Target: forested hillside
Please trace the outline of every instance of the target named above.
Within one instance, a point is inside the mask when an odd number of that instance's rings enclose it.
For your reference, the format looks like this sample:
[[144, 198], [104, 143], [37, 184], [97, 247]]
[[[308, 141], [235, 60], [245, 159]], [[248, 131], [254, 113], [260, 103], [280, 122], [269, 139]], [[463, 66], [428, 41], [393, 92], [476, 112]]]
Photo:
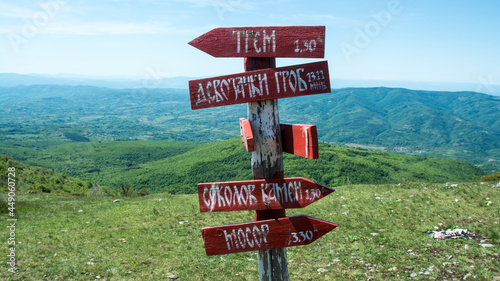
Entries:
[[[384, 88], [345, 88], [326, 94], [280, 100], [280, 118], [282, 123], [317, 124], [320, 142], [424, 156], [436, 156], [462, 160], [479, 166], [489, 174], [500, 170], [500, 98], [473, 92], [434, 92]], [[208, 143], [231, 138], [239, 135], [238, 118], [246, 116], [246, 105], [235, 105], [194, 111], [190, 109], [188, 91], [176, 89], [115, 89], [84, 86], [36, 85], [0, 88], [0, 102], [10, 105], [1, 108], [0, 147], [2, 154], [22, 147], [40, 149], [77, 141], [174, 140]]]
[[281, 103], [282, 118], [291, 122], [300, 122], [305, 119], [309, 123], [318, 125], [318, 134], [321, 141], [352, 146], [373, 148], [385, 151], [399, 152], [415, 155], [447, 157], [466, 161], [477, 164], [487, 171], [499, 170], [500, 156], [500, 98], [472, 92], [433, 92], [383, 88], [372, 88], [360, 89], [354, 88], [338, 90], [330, 95], [319, 95], [315, 97], [296, 98]]
[[[71, 196], [92, 195], [99, 196], [113, 193], [111, 189], [99, 185], [91, 182], [68, 176], [65, 174], [55, 172], [49, 169], [27, 165], [15, 160], [8, 156], [0, 154], [0, 191], [7, 191], [9, 187], [13, 188], [14, 192], [32, 194], [42, 193], [46, 194], [55, 193], [62, 195], [73, 195]], [[0, 207], [4, 208], [5, 201], [0, 200]], [[8, 182], [15, 183], [9, 186]]]
[[[38, 151], [31, 150], [29, 157], [22, 159], [27, 163], [44, 167], [44, 171], [62, 173], [82, 179], [88, 189], [96, 184], [116, 190], [120, 185], [131, 185], [133, 190], [145, 188], [151, 192], [192, 193], [196, 192], [196, 184], [204, 182], [246, 180], [252, 179], [251, 166], [251, 153], [247, 153], [239, 137], [228, 140], [204, 145], [193, 143], [170, 141], [146, 141], [70, 143]], [[484, 174], [482, 170], [470, 164], [450, 159], [410, 156], [399, 154], [322, 144], [320, 144], [320, 158], [316, 160], [307, 159], [288, 154], [284, 155], [285, 177], [305, 177], [331, 187], [348, 184], [367, 183], [375, 184], [396, 183], [404, 183], [408, 181], [437, 182], [477, 180]], [[33, 188], [42, 191], [37, 178], [33, 178]]]

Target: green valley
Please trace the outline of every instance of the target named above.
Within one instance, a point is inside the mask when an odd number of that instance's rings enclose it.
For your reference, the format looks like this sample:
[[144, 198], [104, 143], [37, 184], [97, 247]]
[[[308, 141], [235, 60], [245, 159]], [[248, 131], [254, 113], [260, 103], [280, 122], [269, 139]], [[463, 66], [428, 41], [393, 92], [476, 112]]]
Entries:
[[[282, 123], [317, 124], [320, 142], [428, 157], [442, 157], [461, 160], [477, 165], [488, 174], [500, 170], [500, 98], [473, 92], [436, 92], [386, 88], [346, 88], [335, 90], [329, 94], [293, 98], [280, 100], [280, 118]], [[87, 86], [31, 85], [31, 86], [0, 87], [0, 102], [10, 105], [0, 109], [2, 121], [0, 127], [0, 153], [8, 154], [21, 148], [39, 150], [73, 142], [84, 142], [146, 140], [170, 140], [209, 143], [229, 139], [239, 134], [238, 118], [246, 116], [245, 104], [192, 111], [189, 105], [189, 96], [186, 90], [174, 89], [115, 89]], [[23, 151], [28, 159], [31, 152]]]
[[[245, 180], [253, 179], [250, 166], [251, 154], [246, 152], [239, 137], [228, 140], [204, 145], [197, 143], [170, 141], [79, 142], [65, 144], [41, 150], [25, 149], [10, 150], [12, 156], [31, 165], [35, 165], [110, 188], [120, 184], [131, 184], [134, 190], [145, 188], [151, 192], [192, 193], [196, 192], [196, 184], [203, 182]], [[485, 173], [482, 170], [470, 164], [456, 160], [431, 157], [420, 157], [325, 144], [320, 144], [320, 158], [316, 160], [307, 159], [292, 155], [284, 154], [285, 176], [290, 177], [299, 176], [308, 178], [322, 184], [333, 187], [341, 185], [366, 183], [375, 184], [402, 183], [414, 181], [431, 182], [463, 181], [476, 180]], [[24, 157], [26, 150], [29, 157]]]
[[[0, 246], [5, 253], [15, 249], [17, 273], [11, 276], [6, 254], [2, 260], [0, 277], [15, 280], [45, 279], [50, 280], [162, 280], [172, 275], [187, 280], [254, 280], [258, 274], [256, 252], [206, 257], [200, 230], [204, 227], [252, 220], [253, 212], [200, 213], [196, 193], [196, 183], [251, 179], [250, 158], [238, 136], [238, 118], [246, 115], [245, 106], [231, 106], [191, 112], [185, 91], [167, 89], [145, 90], [46, 85], [42, 86], [22, 86], [0, 89], [0, 101], [11, 106], [1, 108], [0, 140], [0, 219], [16, 217], [15, 248], [5, 243]], [[399, 89], [338, 89], [331, 94], [281, 100], [282, 122], [317, 124], [320, 141], [319, 159], [313, 160], [284, 154], [285, 177], [304, 177], [336, 189], [334, 193], [303, 209], [288, 210], [287, 215], [306, 214], [339, 224], [336, 229], [310, 245], [287, 249], [290, 277], [295, 280], [386, 279], [467, 279], [490, 280], [498, 275], [499, 212], [497, 199], [499, 191], [497, 182], [479, 182], [480, 177], [498, 170], [499, 144], [498, 99], [483, 94], [428, 92]], [[473, 236], [472, 240], [436, 240], [427, 235], [432, 229], [466, 228]], [[8, 171], [15, 169], [15, 196], [8, 195]]]

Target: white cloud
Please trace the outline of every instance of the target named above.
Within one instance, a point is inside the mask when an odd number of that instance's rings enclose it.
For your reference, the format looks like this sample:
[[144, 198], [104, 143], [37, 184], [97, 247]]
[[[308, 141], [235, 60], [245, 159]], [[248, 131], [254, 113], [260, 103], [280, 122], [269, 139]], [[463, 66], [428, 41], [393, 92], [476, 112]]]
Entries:
[[8, 4], [4, 3], [0, 3], [0, 17], [11, 18], [28, 18], [32, 16], [35, 11], [33, 10], [28, 9]]
[[61, 24], [48, 26], [44, 33], [67, 35], [127, 35], [150, 34], [155, 34], [170, 33], [174, 30], [163, 24], [141, 23], [124, 23], [102, 22], [89, 22], [91, 23], [75, 24]]
[[[143, 35], [166, 34], [189, 34], [194, 32], [192, 30], [174, 27], [164, 23], [148, 23], [98, 22], [72, 23], [62, 22], [52, 22], [36, 30], [38, 30], [40, 34], [65, 35], [95, 36], [122, 35]], [[0, 28], [0, 34], [20, 33], [26, 22], [23, 26], [16, 25], [4, 26]]]

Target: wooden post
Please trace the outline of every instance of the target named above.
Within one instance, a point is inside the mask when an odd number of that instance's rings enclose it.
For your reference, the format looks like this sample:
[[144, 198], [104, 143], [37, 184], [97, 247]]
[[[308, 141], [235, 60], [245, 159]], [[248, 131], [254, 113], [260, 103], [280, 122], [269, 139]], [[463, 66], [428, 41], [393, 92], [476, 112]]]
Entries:
[[[283, 144], [279, 118], [277, 99], [330, 92], [330, 85], [327, 61], [276, 68], [275, 57], [301, 57], [324, 58], [325, 26], [295, 26], [273, 27], [258, 27], [216, 28], [189, 42], [189, 44], [215, 57], [245, 57], [245, 73], [189, 81], [189, 88], [192, 110], [243, 103], [248, 103], [248, 119], [241, 122], [242, 139], [248, 152], [252, 151], [252, 168], [254, 181], [279, 182], [284, 181], [283, 162], [283, 151], [304, 157], [317, 159], [317, 135], [314, 127], [305, 125], [283, 125], [287, 144]], [[275, 202], [264, 200], [265, 195], [263, 191], [269, 188], [267, 184], [259, 196], [250, 194], [255, 188], [245, 193], [252, 198], [250, 205], [245, 204], [244, 209], [255, 210], [255, 222], [203, 228], [202, 233], [207, 255], [213, 255], [258, 250], [258, 264], [260, 280], [271, 281], [289, 280], [286, 253], [286, 247], [309, 244], [338, 225], [305, 216], [286, 217], [285, 207], [301, 207], [302, 192], [307, 193], [306, 200], [318, 199], [334, 190], [315, 185], [313, 199], [309, 197], [309, 190], [301, 187], [287, 198], [296, 203], [289, 206], [274, 196]], [[229, 211], [237, 209], [218, 206], [221, 196], [215, 201], [210, 197], [218, 194], [220, 186], [215, 184], [209, 187], [199, 183], [200, 211]], [[225, 183], [221, 183], [226, 190], [232, 189]], [[253, 240], [248, 240], [248, 233], [252, 232]], [[248, 132], [249, 122], [252, 134]], [[247, 242], [249, 247], [243, 246]]]
[[[254, 179], [273, 179], [284, 178], [281, 134], [278, 107], [278, 100], [276, 99], [248, 103], [248, 120], [250, 121], [254, 138], [254, 150], [252, 153], [252, 170]], [[286, 248], [276, 248], [278, 249], [258, 250], [258, 264], [260, 280], [278, 281], [279, 280], [289, 280], [286, 252]], [[249, 71], [267, 68], [275, 68], [275, 58], [245, 58], [245, 71]], [[275, 219], [285, 217], [285, 209], [279, 210], [261, 210], [255, 211], [255, 220]]]

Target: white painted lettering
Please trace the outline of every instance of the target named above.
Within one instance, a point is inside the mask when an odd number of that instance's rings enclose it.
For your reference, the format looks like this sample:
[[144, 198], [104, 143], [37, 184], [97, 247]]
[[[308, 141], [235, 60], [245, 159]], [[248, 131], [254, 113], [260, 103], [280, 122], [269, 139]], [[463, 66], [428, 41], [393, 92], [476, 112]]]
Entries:
[[[275, 72], [276, 88], [278, 95], [282, 92], [285, 93], [290, 89], [294, 94], [297, 90], [300, 92], [307, 91], [308, 89], [307, 83], [303, 76], [305, 69], [303, 68], [298, 68], [295, 70], [289, 70], [291, 71], [286, 70]], [[311, 72], [306, 74], [310, 82], [313, 80], [318, 79], [314, 73], [315, 72]], [[280, 84], [283, 84], [281, 89]]]
[[222, 185], [213, 184], [210, 188], [205, 187], [203, 191], [203, 202], [208, 209], [212, 212], [216, 208], [230, 209], [239, 206], [252, 206], [258, 204], [257, 198], [255, 194], [255, 185], [246, 185], [238, 186]]
[[267, 240], [267, 236], [269, 232], [269, 226], [267, 224], [263, 224], [261, 227], [263, 242], [264, 244], [265, 242], [265, 245], [269, 244]]
[[275, 72], [275, 78], [277, 90], [278, 95], [280, 92], [279, 80], [278, 75], [280, 75], [280, 72]]
[[242, 249], [245, 249], [247, 242], [245, 234], [243, 230], [244, 229], [239, 228], [237, 234], [238, 241]]
[[240, 31], [233, 31], [232, 34], [234, 35], [236, 32], [237, 36], [237, 53], [240, 53], [241, 51], [240, 35]]
[[235, 229], [233, 229], [231, 233], [228, 235], [226, 230], [224, 230], [224, 235], [226, 243], [229, 251], [230, 250], [231, 250], [234, 244], [234, 240], [236, 240], [236, 236]]
[[[269, 90], [268, 85], [267, 74], [264, 73], [262, 78], [260, 73], [258, 76], [259, 80], [259, 84], [260, 90], [263, 94], [265, 89], [266, 96], [267, 95], [269, 95]], [[265, 83], [265, 88], [263, 88], [263, 83]]]
[[324, 81], [320, 81], [318, 82], [314, 82], [310, 84], [310, 89], [313, 90], [323, 90], [327, 89], [327, 87]]
[[258, 53], [262, 52], [261, 51], [261, 48], [257, 47], [257, 44], [258, 40], [256, 39], [259, 35], [260, 37], [260, 32], [256, 32], [255, 35], [254, 42], [253, 46], [254, 44], [254, 50]]
[[[225, 186], [224, 191], [224, 197], [229, 207], [230, 205], [231, 207], [232, 199], [232, 191], [230, 186]], [[229, 192], [229, 197], [228, 195]]]
[[202, 83], [199, 83], [199, 88], [197, 94], [197, 100], [196, 104], [198, 105], [198, 104], [203, 102], [207, 102], [207, 101], [204, 91]]
[[[215, 204], [213, 204], [213, 199], [211, 195], [211, 191], [212, 189], [209, 190], [206, 186], [204, 189], [203, 196], [203, 200], [206, 206], [210, 208], [210, 211], [213, 211]], [[209, 197], [206, 196], [207, 192], [208, 192]]]
[[297, 72], [298, 83], [299, 87], [299, 91], [307, 91], [307, 84], [305, 80], [301, 78], [301, 73], [304, 72], [304, 68], [298, 68], [296, 72]]
[[217, 88], [218, 88], [220, 84], [220, 80], [214, 80], [213, 83], [214, 92], [215, 96], [214, 95], [216, 103], [221, 101], [221, 94], [218, 92]]
[[290, 200], [290, 202], [296, 201], [296, 197], [293, 196], [293, 191], [292, 191], [294, 188], [294, 183], [296, 182], [290, 182], [288, 187], [286, 191], [287, 193], [287, 195]]
[[[276, 34], [274, 29], [269, 33], [264, 30], [262, 32], [258, 31], [250, 30], [239, 31], [234, 29], [231, 34], [236, 36], [236, 51], [238, 54], [242, 52], [242, 45], [241, 41], [242, 34], [244, 37], [244, 52], [247, 53], [254, 51], [256, 53], [268, 53], [270, 52], [275, 53], [276, 49]], [[250, 41], [253, 40], [253, 42]]]
[[[239, 200], [238, 201], [238, 205], [241, 206], [242, 204], [246, 206], [247, 202], [244, 197], [243, 192], [243, 190], [246, 190], [248, 195], [248, 191], [246, 187], [246, 186], [242, 185], [239, 191], [235, 185], [234, 190], [235, 190], [234, 195], [235, 199]], [[236, 202], [236, 200], [233, 201]]]
[[283, 80], [283, 92], [287, 93], [285, 92], [287, 92], [286, 84], [286, 80], [289, 76], [289, 71], [282, 71], [281, 73]]
[[255, 244], [259, 249], [261, 246], [261, 240], [262, 235], [260, 229], [255, 225], [254, 224], [252, 231], [253, 236]]
[[249, 239], [248, 235], [249, 233], [251, 234], [252, 232], [250, 228], [248, 227], [246, 227], [245, 232], [245, 238], [250, 248], [253, 248], [255, 244], [254, 241], [256, 240]]
[[[298, 80], [297, 82], [297, 77], [295, 71], [292, 70], [290, 73], [289, 80], [289, 85], [291, 89], [294, 93], [296, 92], [297, 84]], [[292, 77], [294, 77], [294, 81], [292, 84]]]
[[248, 53], [248, 42], [250, 38], [250, 37], [253, 33], [253, 31], [252, 30], [249, 30], [245, 31], [245, 53]]
[[226, 242], [227, 250], [231, 250], [246, 249], [248, 245], [248, 249], [260, 249], [264, 246], [268, 245], [267, 236], [269, 232], [269, 225], [265, 224], [260, 225], [262, 226], [253, 225], [253, 227], [236, 228], [229, 230], [223, 230], [223, 236]]
[[[206, 86], [205, 93], [206, 91], [207, 98], [210, 104], [213, 100], [214, 102], [214, 98], [213, 98], [211, 93], [213, 90], [213, 86], [212, 82], [209, 81]], [[211, 87], [212, 89], [212, 90], [210, 89]]]
[[[225, 79], [221, 80], [223, 81], [218, 80], [214, 80], [214, 89], [216, 96], [216, 101], [219, 102], [228, 100], [228, 98], [224, 90], [223, 86], [225, 86], [227, 91], [229, 91], [229, 85], [227, 80]], [[215, 81], [217, 81], [217, 85], [216, 86]], [[220, 89], [219, 87], [220, 85]]]
[[271, 35], [267, 36], [266, 34], [266, 30], [263, 30], [263, 50], [265, 54], [267, 51], [267, 44], [271, 45], [272, 49], [273, 54], [274, 53], [276, 49], [276, 41], [275, 30], [272, 31]]
[[224, 206], [226, 205], [224, 199], [223, 195], [222, 197], [220, 193], [220, 188], [217, 188], [220, 186], [217, 186], [216, 195], [217, 193], [217, 202], [218, 206]]
[[254, 194], [255, 189], [255, 185], [248, 185], [249, 194], [248, 201], [249, 205], [251, 205], [252, 206], [258, 204], [257, 199]]
[[[244, 85], [246, 80], [245, 77], [239, 77], [232, 79], [233, 81], [233, 87], [235, 94], [235, 101], [238, 100], [238, 97], [241, 93], [241, 97], [244, 98], [245, 98], [245, 94]], [[236, 83], [236, 81], [238, 78], [238, 83]]]
[[230, 88], [229, 83], [226, 79], [223, 79], [221, 83], [221, 92], [225, 99], [228, 100], [228, 98], [226, 94], [226, 93], [222, 87], [223, 86], [225, 86], [228, 93], [230, 92]]

